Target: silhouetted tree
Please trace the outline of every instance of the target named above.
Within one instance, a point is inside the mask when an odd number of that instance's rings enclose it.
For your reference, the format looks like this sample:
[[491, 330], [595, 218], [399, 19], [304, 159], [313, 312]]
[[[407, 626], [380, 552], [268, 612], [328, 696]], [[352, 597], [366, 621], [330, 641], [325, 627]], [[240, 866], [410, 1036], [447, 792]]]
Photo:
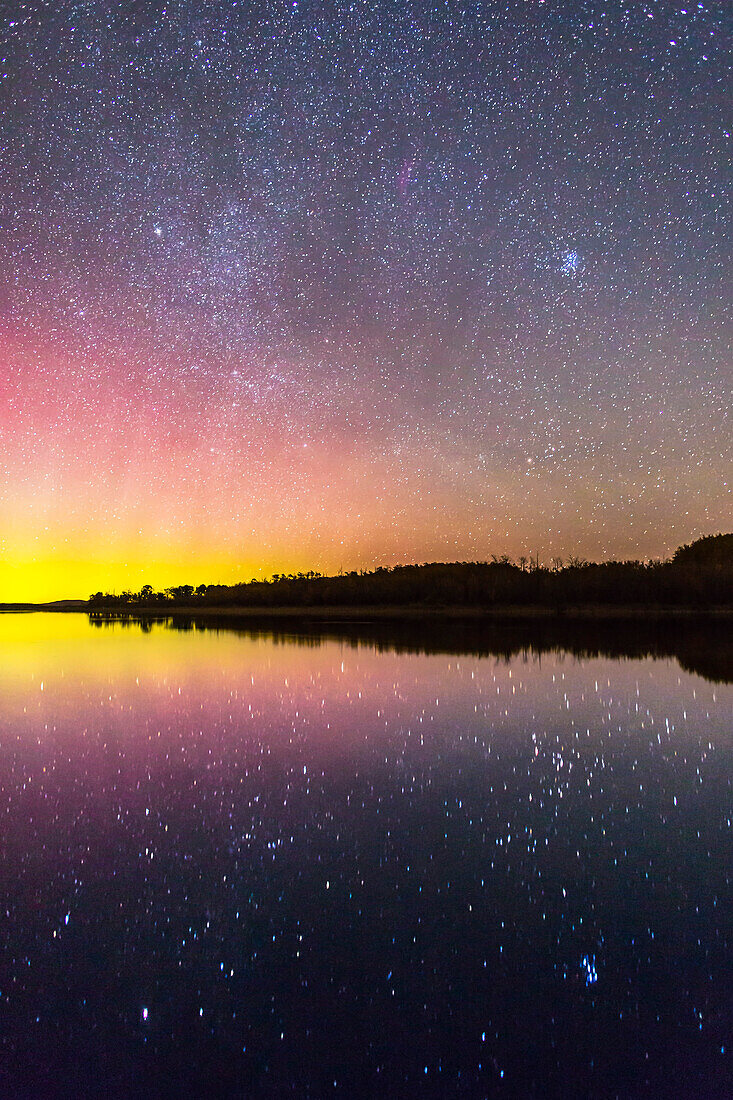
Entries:
[[540, 565], [539, 558], [521, 558], [516, 566], [506, 555], [494, 556], [490, 562], [427, 563], [323, 576], [313, 571], [295, 575], [275, 574], [271, 580], [255, 580], [234, 585], [180, 585], [155, 594], [148, 584], [137, 593], [126, 591], [117, 596], [98, 592], [89, 597], [90, 608], [120, 609], [185, 607], [192, 604], [199, 608], [222, 606], [261, 608], [275, 607], [376, 606], [394, 607], [411, 605], [472, 607], [490, 609], [510, 605], [562, 608], [580, 604], [606, 606], [620, 605], [702, 607], [733, 605], [733, 535], [716, 535], [678, 549], [671, 561], [588, 563], [573, 555], [566, 563], [555, 557], [549, 569]]

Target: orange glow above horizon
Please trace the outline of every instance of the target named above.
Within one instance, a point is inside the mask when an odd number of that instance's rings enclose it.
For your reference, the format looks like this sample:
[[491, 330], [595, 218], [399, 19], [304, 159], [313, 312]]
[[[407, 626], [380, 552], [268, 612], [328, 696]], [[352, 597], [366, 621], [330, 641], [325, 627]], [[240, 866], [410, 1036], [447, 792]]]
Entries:
[[[100, 354], [96, 375], [73, 357], [18, 344], [6, 346], [3, 394], [9, 413], [3, 425], [0, 506], [0, 602], [86, 598], [91, 592], [188, 583], [229, 583], [298, 570], [329, 572], [415, 561], [487, 559], [492, 553], [556, 555], [575, 553], [591, 558], [663, 555], [685, 541], [726, 525], [726, 504], [701, 461], [680, 472], [684, 454], [667, 446], [660, 461], [675, 475], [658, 475], [655, 489], [641, 488], [637, 472], [656, 427], [648, 426], [620, 450], [627, 420], [596, 429], [593, 409], [576, 402], [570, 432], [579, 442], [561, 461], [541, 461], [526, 457], [527, 422], [518, 406], [514, 415], [498, 411], [489, 431], [490, 446], [468, 425], [450, 434], [434, 411], [397, 424], [386, 393], [368, 409], [350, 390], [318, 400], [315, 378], [300, 378], [307, 414], [266, 382], [265, 367], [251, 362], [248, 375], [262, 383], [233, 405], [228, 387], [195, 387], [159, 362], [154, 368]], [[598, 433], [592, 459], [580, 444]], [[677, 511], [683, 489], [689, 511]]]

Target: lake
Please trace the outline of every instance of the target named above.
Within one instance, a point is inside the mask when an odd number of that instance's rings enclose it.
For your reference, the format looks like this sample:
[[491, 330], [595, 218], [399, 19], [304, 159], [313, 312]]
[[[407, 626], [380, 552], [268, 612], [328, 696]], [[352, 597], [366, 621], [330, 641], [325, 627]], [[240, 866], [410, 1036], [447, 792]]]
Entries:
[[443, 625], [306, 624], [270, 629], [201, 621], [90, 622], [86, 615], [5, 614], [0, 619], [0, 1092], [1, 1096], [409, 1096], [716, 1097], [733, 1095], [733, 829], [733, 653], [725, 627], [684, 624], [545, 624]]

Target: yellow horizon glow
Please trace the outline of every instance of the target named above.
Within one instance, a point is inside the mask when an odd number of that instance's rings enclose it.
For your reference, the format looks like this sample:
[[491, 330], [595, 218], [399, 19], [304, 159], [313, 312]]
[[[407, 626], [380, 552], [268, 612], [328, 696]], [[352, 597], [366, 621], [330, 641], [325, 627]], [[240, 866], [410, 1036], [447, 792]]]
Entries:
[[[120, 592], [127, 589], [138, 590], [145, 584], [151, 584], [156, 591], [182, 584], [235, 584], [285, 571], [274, 563], [265, 565], [206, 556], [194, 559], [185, 558], [178, 561], [164, 560], [152, 561], [86, 560], [50, 557], [0, 562], [0, 603], [43, 603], [61, 600], [85, 599], [97, 591]], [[292, 572], [309, 569], [310, 565], [301, 564], [286, 570]]]

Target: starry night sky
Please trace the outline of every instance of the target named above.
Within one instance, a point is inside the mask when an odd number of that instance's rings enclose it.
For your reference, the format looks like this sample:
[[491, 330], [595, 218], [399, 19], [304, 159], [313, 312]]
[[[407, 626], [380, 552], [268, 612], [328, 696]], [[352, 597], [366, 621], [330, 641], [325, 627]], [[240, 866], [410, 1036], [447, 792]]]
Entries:
[[655, 556], [733, 523], [731, 407], [733, 380], [727, 330], [727, 46], [731, 19], [724, 3], [506, 2], [381, 3], [53, 0], [5, 5], [0, 24], [0, 599], [83, 596], [98, 588], [227, 581], [283, 571], [513, 555]]

